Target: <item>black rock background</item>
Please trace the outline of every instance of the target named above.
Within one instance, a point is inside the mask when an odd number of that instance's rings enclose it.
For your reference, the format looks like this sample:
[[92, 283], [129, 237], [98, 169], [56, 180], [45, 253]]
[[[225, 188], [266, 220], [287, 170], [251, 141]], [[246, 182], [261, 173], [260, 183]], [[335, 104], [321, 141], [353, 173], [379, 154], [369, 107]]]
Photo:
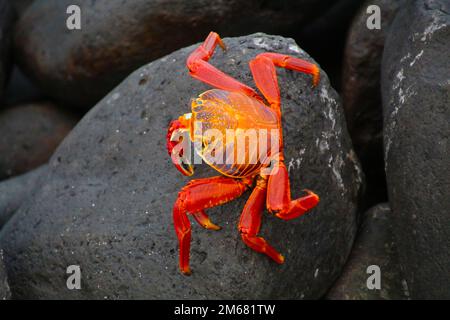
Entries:
[[13, 10], [10, 4], [9, 0], [0, 0], [0, 102], [2, 101], [3, 97], [4, 88], [6, 84], [9, 74], [11, 67], [11, 47], [13, 27]]
[[[392, 211], [383, 210], [387, 220], [382, 222], [394, 230], [401, 271], [393, 280], [400, 281], [410, 298], [448, 298], [450, 269], [449, 190], [449, 81], [449, 5], [447, 0], [368, 1], [354, 0], [263, 0], [216, 2], [200, 0], [171, 2], [172, 6], [151, 0], [122, 1], [118, 0], [0, 0], [0, 113], [10, 110], [17, 112], [26, 104], [38, 105], [49, 102], [63, 114], [69, 113], [74, 121], [79, 120], [134, 70], [176, 50], [203, 40], [209, 31], [214, 30], [224, 36], [236, 36], [262, 32], [294, 38], [297, 44], [317, 61], [328, 76], [332, 85], [341, 95], [348, 128], [355, 152], [350, 154], [356, 163], [360, 159], [367, 183], [363, 199], [358, 202], [359, 222], [367, 221], [366, 209], [381, 202], [388, 202]], [[32, 200], [51, 177], [46, 166], [33, 170], [44, 162], [34, 157], [42, 151], [33, 132], [42, 132], [43, 128], [36, 127], [33, 115], [22, 113], [21, 121], [8, 130], [9, 120], [0, 129], [7, 134], [25, 127], [22, 139], [3, 140], [3, 150], [15, 150], [22, 144], [32, 146], [22, 150], [22, 157], [29, 158], [31, 165], [0, 178], [0, 192], [0, 232], [17, 210], [22, 213], [35, 206]], [[355, 289], [358, 277], [347, 268], [326, 297], [330, 299], [396, 297], [398, 291], [363, 293]], [[68, 4], [78, 4], [82, 9], [82, 31], [70, 31], [65, 27], [66, 9]], [[381, 7], [382, 29], [370, 31], [365, 28], [366, 8], [370, 3]], [[0, 155], [0, 163], [18, 164], [20, 159], [8, 151]], [[354, 256], [370, 257], [366, 249], [355, 248]], [[56, 127], [59, 121], [48, 119], [46, 128]], [[311, 297], [318, 297], [320, 290], [308, 289]], [[46, 151], [46, 159], [50, 158], [55, 146]], [[23, 291], [13, 292], [14, 297], [26, 296]], [[355, 258], [350, 258], [347, 266], [355, 265]], [[27, 283], [23, 281], [21, 290], [25, 290]], [[359, 232], [365, 232], [364, 223]], [[107, 126], [100, 121], [99, 127]]]
[[31, 5], [34, 0], [10, 0], [11, 5], [13, 8], [16, 15], [16, 17], [18, 17], [27, 9], [29, 5]]
[[[381, 63], [384, 47], [385, 38], [390, 31], [390, 26], [404, 0], [367, 0], [355, 16], [349, 31], [345, 48], [342, 79], [342, 96], [347, 122], [348, 129], [351, 136], [356, 153], [360, 160], [367, 179], [367, 201], [366, 206], [371, 206], [382, 201], [387, 201], [386, 181], [384, 172], [383, 149], [383, 135], [381, 87], [380, 83], [381, 73]], [[375, 29], [368, 32], [366, 25], [367, 17], [366, 8], [371, 5], [378, 5], [382, 10], [380, 30]]]

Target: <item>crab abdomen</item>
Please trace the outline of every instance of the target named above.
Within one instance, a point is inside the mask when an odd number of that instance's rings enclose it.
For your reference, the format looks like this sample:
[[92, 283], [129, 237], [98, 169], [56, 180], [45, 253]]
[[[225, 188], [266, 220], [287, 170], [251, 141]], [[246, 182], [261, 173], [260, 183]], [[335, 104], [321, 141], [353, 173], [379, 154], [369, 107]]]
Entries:
[[232, 92], [216, 89], [204, 92], [192, 102], [192, 114], [191, 137], [196, 151], [206, 163], [224, 175], [234, 177], [242, 177], [250, 175], [265, 166], [265, 162], [273, 152], [279, 152], [273, 149], [273, 142], [279, 142], [279, 121], [275, 112], [258, 100], [238, 92]]

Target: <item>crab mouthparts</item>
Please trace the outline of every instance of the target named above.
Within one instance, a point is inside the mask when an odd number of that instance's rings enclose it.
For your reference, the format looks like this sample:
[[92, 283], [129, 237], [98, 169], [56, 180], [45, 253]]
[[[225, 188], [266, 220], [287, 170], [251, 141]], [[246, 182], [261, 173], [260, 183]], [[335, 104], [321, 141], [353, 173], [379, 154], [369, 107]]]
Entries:
[[[188, 163], [186, 163], [186, 159], [177, 157], [177, 160], [174, 160], [174, 157], [172, 157], [172, 160], [174, 163], [175, 166], [183, 175], [188, 176], [192, 176], [194, 173], [194, 167], [192, 164]], [[174, 162], [174, 161], [178, 161], [178, 163], [176, 162]]]
[[184, 155], [183, 149], [179, 150], [180, 149], [176, 146], [182, 144], [182, 142], [175, 142], [177, 143], [175, 147], [172, 150], [170, 155], [173, 163], [175, 166], [183, 175], [188, 176], [192, 176], [194, 172], [194, 167], [190, 162], [190, 160], [186, 157]]

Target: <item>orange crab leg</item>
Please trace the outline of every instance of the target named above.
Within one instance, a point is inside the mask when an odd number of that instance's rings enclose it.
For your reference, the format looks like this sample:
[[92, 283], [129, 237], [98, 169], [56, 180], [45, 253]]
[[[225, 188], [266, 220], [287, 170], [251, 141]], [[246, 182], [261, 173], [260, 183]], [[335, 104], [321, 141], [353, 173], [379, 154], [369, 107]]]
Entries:
[[278, 84], [276, 72], [274, 63], [269, 59], [263, 56], [259, 55], [257, 57], [249, 62], [249, 65], [255, 82], [258, 88], [275, 111], [280, 111], [280, 92]]
[[268, 256], [276, 262], [280, 264], [284, 262], [284, 257], [271, 246], [267, 242], [264, 238], [256, 236], [260, 229], [262, 214], [265, 206], [267, 189], [267, 182], [262, 177], [258, 181], [243, 210], [238, 226], [243, 242], [252, 249], [258, 252], [266, 254]]
[[[313, 82], [314, 86], [318, 84], [320, 76], [319, 69], [315, 64], [296, 58], [281, 54], [273, 53], [262, 53], [250, 62], [250, 67], [256, 84], [273, 109], [277, 111], [279, 116], [281, 116], [280, 103], [280, 93], [276, 73], [275, 66], [303, 72], [313, 75]], [[276, 169], [268, 176], [267, 207], [270, 212], [275, 213], [277, 217], [286, 220], [293, 219], [300, 216], [317, 205], [319, 201], [319, 197], [311, 191], [307, 191], [308, 195], [295, 200], [291, 200], [291, 193], [288, 173], [284, 163], [284, 159], [281, 142], [280, 147], [279, 160]]]
[[291, 193], [288, 172], [284, 162], [279, 162], [278, 166], [273, 173], [274, 174], [269, 175], [268, 182], [267, 207], [270, 212], [275, 213], [276, 216], [284, 220], [290, 220], [300, 216], [316, 206], [319, 202], [319, 197], [314, 193], [306, 189], [307, 195], [291, 201]]
[[208, 62], [213, 54], [216, 47], [218, 45], [225, 50], [225, 46], [218, 34], [211, 31], [204, 43], [195, 49], [190, 55], [187, 60], [187, 67], [189, 70], [191, 76], [214, 87], [229, 91], [236, 91], [241, 92], [249, 96], [252, 96], [261, 99], [254, 89], [251, 88], [219, 70], [210, 64]]
[[195, 219], [199, 225], [206, 229], [210, 230], [214, 230], [216, 231], [221, 229], [221, 227], [216, 225], [215, 224], [211, 222], [208, 215], [206, 214], [204, 210], [201, 210], [201, 211], [193, 213], [192, 214]]
[[272, 53], [263, 53], [258, 55], [249, 63], [255, 82], [257, 86], [269, 103], [272, 106], [278, 109], [280, 105], [280, 95], [275, 66], [302, 72], [313, 75], [313, 84], [315, 87], [318, 83], [320, 78], [320, 72], [318, 67], [314, 64], [301, 59], [282, 54]]
[[187, 275], [191, 273], [189, 266], [190, 247], [191, 235], [191, 225], [187, 213], [193, 214], [195, 219], [203, 226], [210, 229], [217, 229], [218, 227], [212, 223], [204, 212], [204, 210], [210, 208], [226, 203], [239, 197], [252, 184], [253, 178], [234, 179], [222, 176], [195, 180], [190, 181], [179, 193], [173, 209], [173, 216], [175, 229], [179, 244], [179, 263], [181, 272]]

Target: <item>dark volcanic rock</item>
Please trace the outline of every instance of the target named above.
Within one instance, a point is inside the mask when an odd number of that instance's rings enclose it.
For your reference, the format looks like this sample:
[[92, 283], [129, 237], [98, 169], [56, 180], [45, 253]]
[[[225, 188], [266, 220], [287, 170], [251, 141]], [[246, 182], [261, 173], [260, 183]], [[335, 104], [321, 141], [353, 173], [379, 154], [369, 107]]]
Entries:
[[[354, 19], [348, 35], [345, 53], [342, 87], [343, 104], [350, 134], [356, 152], [360, 160], [367, 179], [367, 205], [371, 205], [387, 199], [386, 182], [384, 169], [382, 128], [383, 126], [380, 82], [381, 72], [381, 62], [385, 39], [395, 15], [403, 0], [369, 0], [364, 3], [360, 11]], [[366, 23], [369, 16], [367, 9], [369, 5], [378, 5], [381, 10], [381, 29], [368, 30]]]
[[391, 28], [392, 32], [387, 39], [383, 62], [382, 86], [385, 130], [384, 141], [386, 169], [390, 202], [395, 220], [395, 229], [401, 262], [412, 298], [450, 299], [450, 157], [449, 150], [450, 55], [450, 2], [443, 0], [412, 1], [400, 10]]
[[0, 248], [0, 300], [5, 300], [10, 299], [11, 295], [9, 285], [8, 286], [6, 271], [3, 264], [3, 252]]
[[[330, 86], [325, 72], [318, 87], [311, 88], [311, 76], [284, 70], [279, 71], [284, 117], [285, 152], [294, 196], [298, 197], [306, 186], [322, 196], [320, 205], [304, 217], [288, 223], [265, 214], [261, 234], [286, 256], [286, 263], [280, 266], [242, 244], [236, 225], [249, 192], [239, 199], [209, 211], [213, 220], [224, 229], [212, 233], [193, 224], [193, 236], [191, 262], [193, 273], [190, 277], [182, 276], [178, 269], [178, 247], [172, 220], [172, 208], [178, 192], [190, 179], [180, 175], [171, 162], [165, 147], [165, 137], [169, 121], [190, 110], [190, 99], [210, 88], [189, 76], [184, 61], [196, 47], [192, 46], [176, 52], [137, 70], [87, 114], [60, 146], [50, 162], [50, 170], [45, 182], [30, 202], [19, 209], [0, 234], [0, 245], [4, 246], [10, 284], [17, 297], [24, 298], [214, 298], [320, 298], [341, 272], [355, 237], [357, 201], [362, 185], [360, 167], [352, 150], [338, 96]], [[228, 49], [225, 53], [218, 50], [212, 60], [213, 64], [246, 84], [254, 84], [247, 63], [260, 52], [274, 51], [311, 59], [291, 40], [259, 33], [250, 36], [224, 39]], [[66, 290], [66, 266], [79, 264], [82, 271], [82, 290]], [[207, 166], [197, 166], [196, 177], [214, 176], [218, 174]]]
[[14, 213], [33, 193], [38, 186], [37, 184], [38, 180], [46, 170], [47, 166], [45, 165], [19, 176], [0, 182], [0, 230]]
[[77, 119], [74, 115], [68, 114], [59, 110], [53, 105], [49, 103], [36, 103], [11, 107], [0, 111], [0, 179], [2, 179], [23, 173], [46, 163], [58, 145], [76, 123]]
[[[327, 295], [327, 299], [340, 300], [362, 300], [385, 299], [403, 299], [407, 298], [407, 292], [404, 291], [400, 269], [398, 262], [398, 255], [392, 228], [392, 214], [388, 204], [379, 204], [366, 212], [363, 217], [363, 222], [348, 261], [346, 265], [343, 273]], [[374, 265], [380, 267], [381, 277], [381, 289], [368, 290], [367, 279], [372, 275], [373, 271], [368, 272], [368, 267]]]
[[[225, 36], [240, 35], [259, 31], [271, 33], [292, 35], [292, 30], [297, 30], [322, 14], [323, 10], [336, 1], [330, 0], [299, 0], [277, 1], [255, 0], [247, 1], [235, 0], [211, 3], [207, 0], [175, 1], [139, 0], [128, 1], [110, 0], [37, 0], [29, 8], [18, 23], [15, 40], [15, 50], [20, 64], [50, 96], [71, 104], [86, 108], [90, 107], [112, 89], [132, 71], [140, 66], [175, 50], [204, 39], [211, 29]], [[82, 20], [81, 30], [68, 30], [66, 23], [68, 16], [65, 11], [69, 5], [80, 5]]]
[[10, 50], [12, 33], [13, 11], [10, 6], [9, 0], [0, 0], [0, 101], [2, 98], [4, 89], [9, 72], [10, 66]]

